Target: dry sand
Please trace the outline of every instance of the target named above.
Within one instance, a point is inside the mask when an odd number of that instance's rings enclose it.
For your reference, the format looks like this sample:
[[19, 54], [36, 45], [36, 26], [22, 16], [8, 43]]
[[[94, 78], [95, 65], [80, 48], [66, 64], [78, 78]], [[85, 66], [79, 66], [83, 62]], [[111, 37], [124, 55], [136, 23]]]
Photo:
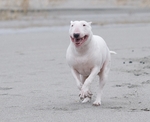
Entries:
[[107, 43], [110, 49], [117, 52], [117, 55], [112, 55], [112, 66], [106, 86], [104, 88], [104, 92], [101, 106], [97, 107], [91, 106], [95, 96], [98, 83], [97, 77], [93, 82], [91, 88], [94, 94], [91, 103], [83, 104], [79, 103], [78, 90], [75, 81], [72, 76], [69, 68], [66, 62], [65, 55], [67, 47], [69, 43], [68, 31], [68, 27], [62, 27], [54, 29], [55, 28], [33, 32], [27, 31], [24, 33], [18, 33], [23, 31], [12, 32], [11, 34], [1, 34], [0, 37], [0, 122], [101, 122], [148, 122], [150, 117], [150, 40], [150, 25], [146, 24], [147, 25], [125, 26], [121, 27], [117, 26], [107, 27], [93, 26], [93, 33], [103, 37]]

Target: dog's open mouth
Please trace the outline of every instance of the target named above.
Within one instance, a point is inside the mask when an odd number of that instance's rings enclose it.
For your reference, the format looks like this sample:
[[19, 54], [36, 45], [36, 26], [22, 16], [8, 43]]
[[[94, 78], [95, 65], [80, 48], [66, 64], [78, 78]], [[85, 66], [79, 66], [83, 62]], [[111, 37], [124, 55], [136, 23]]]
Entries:
[[80, 46], [81, 45], [87, 40], [88, 36], [88, 35], [83, 36], [85, 37], [79, 38], [75, 38], [71, 37], [72, 42], [77, 46]]

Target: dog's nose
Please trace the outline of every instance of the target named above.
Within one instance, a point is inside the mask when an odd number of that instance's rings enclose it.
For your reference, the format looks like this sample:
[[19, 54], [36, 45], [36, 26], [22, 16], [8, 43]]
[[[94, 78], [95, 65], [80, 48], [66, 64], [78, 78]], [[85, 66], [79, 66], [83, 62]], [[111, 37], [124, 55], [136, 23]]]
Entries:
[[74, 33], [73, 37], [74, 35], [74, 38], [79, 38], [80, 34], [78, 33]]

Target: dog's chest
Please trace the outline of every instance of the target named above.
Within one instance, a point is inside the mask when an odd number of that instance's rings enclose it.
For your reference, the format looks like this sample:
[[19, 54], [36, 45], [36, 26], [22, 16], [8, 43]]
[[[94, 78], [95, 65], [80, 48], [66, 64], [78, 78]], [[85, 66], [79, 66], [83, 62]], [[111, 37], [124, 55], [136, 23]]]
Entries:
[[91, 72], [91, 71], [94, 66], [94, 64], [92, 58], [84, 56], [80, 56], [82, 57], [78, 57], [74, 58], [73, 64], [72, 64], [74, 68], [75, 69], [82, 75], [88, 76]]

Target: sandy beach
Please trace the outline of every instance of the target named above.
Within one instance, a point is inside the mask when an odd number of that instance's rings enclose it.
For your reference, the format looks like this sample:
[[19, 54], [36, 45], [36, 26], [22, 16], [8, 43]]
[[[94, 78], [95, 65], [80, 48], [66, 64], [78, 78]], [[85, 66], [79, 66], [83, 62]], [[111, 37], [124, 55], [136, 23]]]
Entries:
[[118, 26], [119, 25], [107, 26], [93, 25], [93, 33], [104, 38], [110, 49], [117, 52], [117, 55], [112, 55], [112, 64], [107, 83], [104, 89], [101, 106], [97, 107], [92, 106], [92, 103], [95, 97], [98, 83], [98, 77], [93, 82], [91, 88], [94, 94], [91, 103], [81, 104], [78, 95], [79, 92], [74, 79], [66, 62], [65, 56], [66, 50], [69, 44], [69, 38], [68, 34], [69, 22], [67, 26], [61, 26], [45, 28], [36, 28], [20, 29], [6, 30], [6, 33], [1, 33], [0, 36], [0, 122], [100, 122], [148, 122], [150, 115], [150, 94], [149, 90], [150, 86], [150, 23]]

